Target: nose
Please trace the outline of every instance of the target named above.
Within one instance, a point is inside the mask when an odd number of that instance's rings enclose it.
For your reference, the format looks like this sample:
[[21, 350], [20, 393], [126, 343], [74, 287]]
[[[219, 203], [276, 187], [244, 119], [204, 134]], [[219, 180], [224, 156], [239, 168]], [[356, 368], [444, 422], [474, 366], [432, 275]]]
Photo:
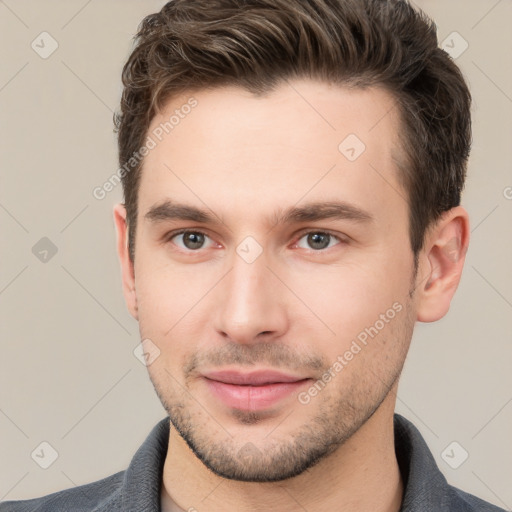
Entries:
[[219, 284], [215, 298], [216, 305], [215, 328], [220, 335], [233, 342], [244, 344], [259, 343], [263, 341], [269, 341], [283, 335], [288, 327], [288, 318], [285, 302], [286, 298], [279, 281], [274, 274], [268, 267], [268, 261], [263, 252], [255, 261], [248, 263], [237, 254], [233, 254], [231, 270]]

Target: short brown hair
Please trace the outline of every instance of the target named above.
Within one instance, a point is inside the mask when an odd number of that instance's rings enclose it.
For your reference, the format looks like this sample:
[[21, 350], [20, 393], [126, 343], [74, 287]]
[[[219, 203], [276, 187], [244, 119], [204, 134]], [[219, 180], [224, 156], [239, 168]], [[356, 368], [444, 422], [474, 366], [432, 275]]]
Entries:
[[[292, 78], [313, 78], [352, 87], [382, 86], [390, 92], [398, 104], [403, 130], [400, 135], [406, 160], [399, 168], [399, 179], [408, 195], [410, 244], [416, 259], [423, 245], [426, 229], [446, 211], [460, 204], [471, 140], [470, 93], [461, 72], [447, 53], [438, 47], [435, 23], [419, 11], [404, 0], [172, 0], [159, 11], [144, 18], [135, 37], [135, 46], [123, 69], [122, 78], [124, 86], [119, 113], [114, 114], [115, 129], [118, 133], [119, 163], [123, 167], [143, 144], [152, 119], [172, 96], [184, 92], [225, 85], [240, 86], [257, 95], [270, 92], [284, 80]], [[141, 159], [122, 178], [129, 233], [129, 252], [133, 261], [137, 212], [137, 199], [142, 163]]]

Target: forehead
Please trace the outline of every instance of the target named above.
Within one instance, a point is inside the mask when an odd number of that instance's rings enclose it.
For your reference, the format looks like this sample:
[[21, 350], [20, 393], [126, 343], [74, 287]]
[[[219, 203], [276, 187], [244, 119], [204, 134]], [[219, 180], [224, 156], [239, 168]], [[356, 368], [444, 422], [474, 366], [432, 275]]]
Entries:
[[275, 212], [276, 205], [288, 206], [302, 200], [341, 199], [374, 209], [403, 207], [405, 196], [398, 179], [395, 156], [399, 154], [399, 124], [396, 104], [388, 92], [378, 88], [352, 89], [310, 80], [285, 82], [268, 94], [258, 97], [241, 88], [226, 87], [181, 94], [171, 99], [151, 123], [148, 133], [155, 145], [145, 158], [139, 190], [139, 212], [141, 216], [153, 205], [166, 197], [176, 198], [189, 203], [218, 209], [225, 213], [253, 215], [258, 211]]

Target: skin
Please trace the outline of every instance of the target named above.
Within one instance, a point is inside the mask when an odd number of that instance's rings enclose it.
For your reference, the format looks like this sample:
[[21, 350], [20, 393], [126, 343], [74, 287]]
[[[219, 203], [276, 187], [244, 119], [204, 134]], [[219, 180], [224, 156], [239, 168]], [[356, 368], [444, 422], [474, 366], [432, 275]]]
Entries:
[[[114, 208], [124, 293], [130, 313], [139, 321], [141, 339], [149, 339], [161, 352], [147, 371], [172, 424], [162, 486], [162, 510], [173, 510], [169, 497], [184, 510], [210, 511], [325, 511], [329, 510], [390, 512], [399, 510], [404, 487], [394, 452], [393, 417], [398, 382], [416, 321], [431, 322], [445, 316], [459, 282], [469, 239], [468, 215], [461, 206], [448, 211], [428, 232], [415, 275], [409, 239], [407, 195], [398, 182], [396, 159], [402, 158], [398, 136], [401, 129], [391, 95], [380, 89], [353, 90], [312, 80], [294, 80], [259, 98], [242, 89], [229, 87], [193, 92], [198, 104], [145, 158], [140, 185], [134, 264], [128, 256], [126, 213], [121, 203]], [[230, 369], [241, 370], [274, 369], [311, 379], [300, 391], [307, 391], [347, 351], [360, 332], [373, 325], [395, 304], [402, 308], [307, 404], [299, 402], [297, 391], [260, 413], [229, 407], [212, 395], [201, 376], [207, 370]], [[367, 213], [371, 221], [333, 218], [277, 224], [275, 214], [290, 207], [341, 200]], [[167, 199], [204, 209], [214, 216], [217, 223], [175, 219], [151, 220], [145, 214]], [[367, 148], [355, 161], [349, 161], [337, 148], [348, 134], [356, 134]], [[238, 255], [236, 247], [250, 235], [263, 251], [251, 264]], [[153, 119], [149, 133], [191, 97], [189, 93], [170, 99], [164, 110]], [[184, 228], [207, 235], [194, 246], [172, 232]]]

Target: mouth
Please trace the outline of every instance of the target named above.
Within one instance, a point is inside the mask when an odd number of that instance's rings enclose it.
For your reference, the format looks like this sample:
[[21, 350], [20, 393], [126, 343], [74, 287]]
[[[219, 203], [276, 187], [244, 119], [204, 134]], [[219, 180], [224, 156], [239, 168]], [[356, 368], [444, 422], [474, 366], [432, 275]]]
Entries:
[[209, 391], [214, 397], [228, 407], [248, 411], [254, 411], [263, 410], [276, 405], [281, 401], [298, 391], [302, 387], [310, 383], [312, 378], [287, 374], [271, 370], [263, 370], [247, 373], [229, 370], [204, 373], [203, 377]]

